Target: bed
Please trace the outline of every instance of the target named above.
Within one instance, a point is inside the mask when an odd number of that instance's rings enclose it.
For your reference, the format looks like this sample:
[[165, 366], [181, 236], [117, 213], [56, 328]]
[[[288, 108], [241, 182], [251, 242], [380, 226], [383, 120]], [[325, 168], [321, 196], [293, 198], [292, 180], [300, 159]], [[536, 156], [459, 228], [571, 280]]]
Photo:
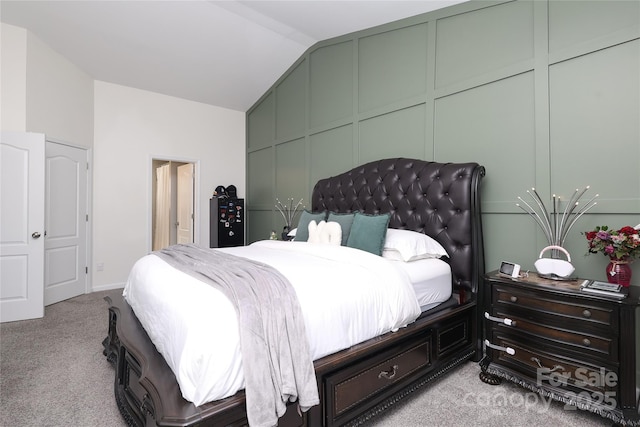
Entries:
[[[426, 258], [415, 262], [389, 261], [388, 272], [381, 271], [373, 274], [382, 277], [396, 269], [407, 278], [416, 306], [398, 314], [390, 323], [379, 327], [378, 333], [372, 319], [365, 317], [363, 332], [357, 331], [351, 341], [338, 338], [339, 343], [315, 343], [312, 316], [322, 316], [322, 309], [314, 314], [305, 298], [314, 301], [320, 294], [300, 297], [309, 336], [319, 403], [304, 413], [292, 402], [277, 424], [283, 426], [314, 426], [359, 425], [452, 368], [468, 360], [480, 360], [482, 346], [477, 315], [477, 287], [484, 272], [484, 263], [479, 189], [485, 168], [475, 163], [438, 163], [413, 159], [397, 158], [371, 162], [336, 176], [320, 180], [313, 189], [311, 211], [337, 214], [357, 212], [372, 216], [388, 214], [388, 230], [408, 230], [422, 233], [436, 240], [447, 253], [444, 270], [426, 265], [443, 261]], [[218, 392], [223, 394], [186, 399], [176, 376], [173, 362], [159, 353], [149, 336], [157, 337], [146, 315], [137, 317], [129, 302], [120, 296], [109, 297], [109, 330], [103, 344], [106, 358], [115, 365], [114, 397], [122, 414], [129, 425], [187, 426], [192, 425], [247, 425], [246, 397], [241, 380], [231, 381], [237, 385]], [[304, 243], [290, 242], [258, 242], [245, 248], [227, 250], [229, 255], [253, 252], [257, 258], [269, 247], [275, 252], [292, 251], [284, 259], [297, 257]], [[423, 273], [432, 270], [440, 284], [430, 293]], [[341, 287], [339, 278], [314, 274], [313, 278]], [[280, 267], [284, 274], [292, 277], [299, 273], [285, 263]], [[359, 251], [341, 247], [340, 259]], [[151, 294], [142, 292], [137, 300], [146, 300]], [[136, 306], [135, 298], [125, 292], [129, 301]], [[374, 276], [363, 281], [375, 286]], [[148, 331], [142, 326], [140, 319], [147, 323]], [[397, 282], [395, 278], [386, 278], [387, 282]], [[221, 381], [213, 380], [212, 389]], [[371, 268], [365, 265], [360, 274]], [[443, 275], [448, 283], [442, 287]], [[151, 272], [159, 266], [148, 266]], [[162, 343], [158, 348], [165, 353]], [[398, 306], [412, 305], [404, 302]]]

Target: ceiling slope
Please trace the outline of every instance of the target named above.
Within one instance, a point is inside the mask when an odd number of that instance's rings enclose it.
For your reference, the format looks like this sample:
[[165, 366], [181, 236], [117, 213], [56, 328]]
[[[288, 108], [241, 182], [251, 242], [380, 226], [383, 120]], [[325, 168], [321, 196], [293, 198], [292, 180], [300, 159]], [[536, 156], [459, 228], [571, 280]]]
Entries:
[[455, 4], [463, 0], [391, 1], [378, 0], [342, 1], [213, 1], [197, 0], [175, 1], [103, 1], [95, 0], [73, 1], [0, 1], [0, 21], [27, 29], [49, 46], [95, 79], [173, 96], [244, 112], [310, 47], [316, 42]]

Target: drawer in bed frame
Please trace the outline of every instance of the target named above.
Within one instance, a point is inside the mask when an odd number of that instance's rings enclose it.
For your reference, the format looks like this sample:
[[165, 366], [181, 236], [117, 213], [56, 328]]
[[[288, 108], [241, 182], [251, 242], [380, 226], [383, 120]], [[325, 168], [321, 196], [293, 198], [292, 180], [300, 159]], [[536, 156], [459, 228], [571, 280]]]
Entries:
[[[300, 416], [296, 404], [290, 404], [286, 414], [280, 419], [278, 425], [282, 427], [315, 427], [359, 424], [461, 363], [471, 359], [477, 359], [476, 302], [470, 301], [460, 305], [455, 305], [421, 317], [414, 323], [393, 333], [389, 333], [320, 359], [314, 362], [321, 403]], [[175, 377], [160, 354], [156, 350], [130, 308], [119, 295], [106, 298], [109, 303], [109, 332], [103, 343], [104, 353], [116, 368], [115, 388], [116, 402], [128, 425], [133, 426], [247, 426], [243, 390], [231, 397], [196, 407], [182, 398]]]
[[[376, 409], [386, 407], [438, 376], [451, 366], [450, 356], [462, 353], [467, 359], [473, 352], [473, 332], [470, 318], [466, 310], [454, 316], [432, 321], [424, 319], [415, 323], [420, 332], [408, 334], [405, 339], [396, 340], [373, 353], [369, 352], [362, 358], [318, 377], [323, 378], [321, 387], [326, 413], [325, 426], [357, 425], [371, 413], [379, 412]], [[409, 331], [401, 330], [384, 336], [389, 338]], [[316, 373], [321, 368], [316, 362]]]

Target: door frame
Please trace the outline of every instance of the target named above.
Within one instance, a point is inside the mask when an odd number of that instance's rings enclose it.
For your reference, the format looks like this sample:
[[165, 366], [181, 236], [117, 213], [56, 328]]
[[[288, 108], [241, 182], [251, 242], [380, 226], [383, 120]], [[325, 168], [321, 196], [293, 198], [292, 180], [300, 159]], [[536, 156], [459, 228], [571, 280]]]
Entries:
[[200, 241], [200, 204], [200, 164], [199, 160], [175, 156], [157, 155], [150, 155], [148, 161], [147, 182], [147, 220], [148, 218], [147, 252], [152, 252], [153, 248], [153, 219], [154, 211], [153, 207], [155, 195], [153, 190], [154, 186], [155, 174], [154, 161], [185, 163], [192, 163], [194, 166], [194, 223], [193, 236], [194, 244], [199, 245]]
[[[86, 278], [85, 294], [88, 293], [93, 292], [93, 249], [92, 243], [93, 239], [93, 181], [92, 177], [93, 173], [93, 148], [82, 145], [72, 143], [62, 140], [45, 136], [45, 147], [47, 142], [49, 142], [69, 146], [74, 148], [86, 150], [87, 159], [87, 191], [86, 210], [88, 217], [86, 224]], [[46, 149], [45, 151], [45, 159], [46, 157]]]

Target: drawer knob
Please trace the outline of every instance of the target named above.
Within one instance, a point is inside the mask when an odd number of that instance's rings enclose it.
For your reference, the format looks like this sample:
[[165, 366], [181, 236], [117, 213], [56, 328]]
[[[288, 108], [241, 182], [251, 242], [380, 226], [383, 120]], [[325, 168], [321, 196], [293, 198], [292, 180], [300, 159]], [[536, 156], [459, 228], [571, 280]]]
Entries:
[[589, 318], [591, 317], [591, 312], [589, 310], [585, 309], [582, 314], [583, 314], [584, 317]]
[[590, 340], [588, 338], [584, 338], [583, 340], [583, 344], [586, 346], [590, 346], [591, 344]]
[[514, 303], [517, 302], [518, 298], [515, 296], [511, 296], [510, 299], [510, 301]]
[[378, 379], [383, 378], [391, 380], [392, 379], [396, 376], [398, 365], [393, 365], [389, 371], [381, 371], [378, 375]]

